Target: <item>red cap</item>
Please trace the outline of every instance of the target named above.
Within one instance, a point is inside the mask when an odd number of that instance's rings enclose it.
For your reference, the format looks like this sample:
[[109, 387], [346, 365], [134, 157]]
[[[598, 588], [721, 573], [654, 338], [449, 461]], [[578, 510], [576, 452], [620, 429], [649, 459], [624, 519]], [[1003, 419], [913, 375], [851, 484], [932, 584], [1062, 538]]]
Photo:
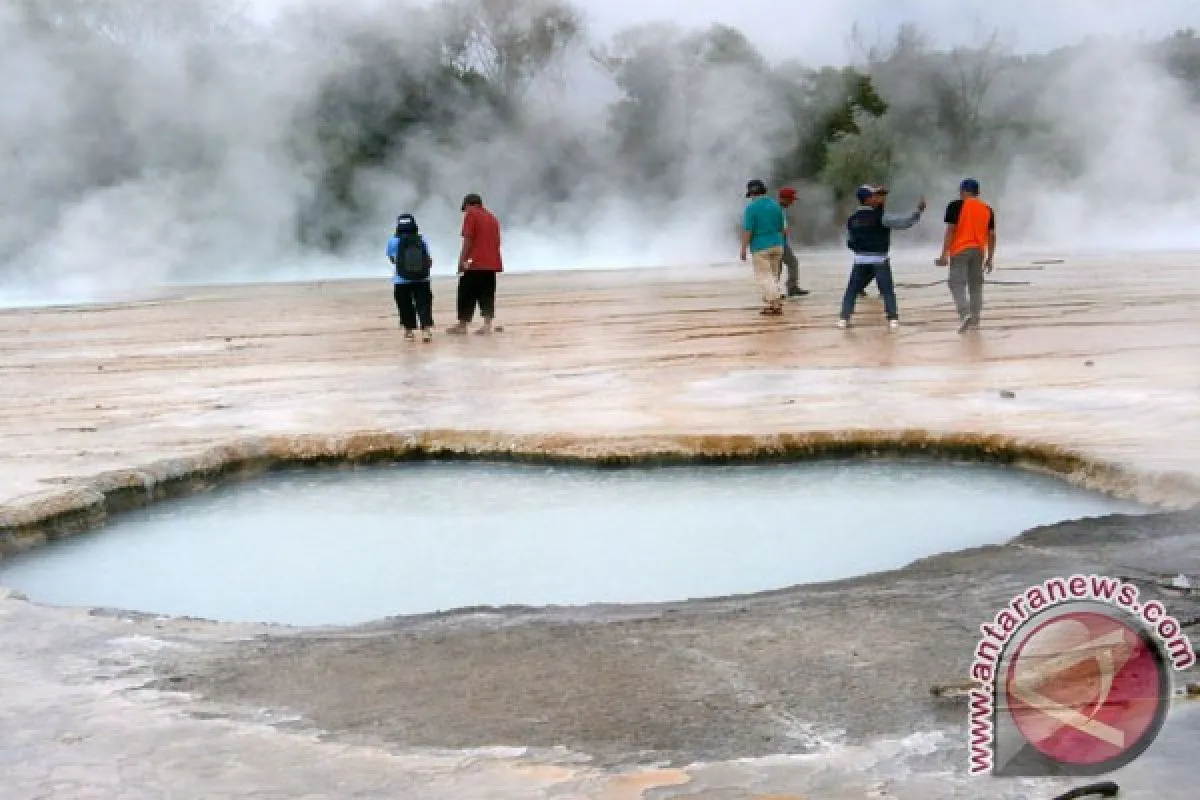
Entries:
[[782, 187], [778, 193], [780, 198], [785, 199], [795, 199], [796, 195], [796, 190], [791, 187]]

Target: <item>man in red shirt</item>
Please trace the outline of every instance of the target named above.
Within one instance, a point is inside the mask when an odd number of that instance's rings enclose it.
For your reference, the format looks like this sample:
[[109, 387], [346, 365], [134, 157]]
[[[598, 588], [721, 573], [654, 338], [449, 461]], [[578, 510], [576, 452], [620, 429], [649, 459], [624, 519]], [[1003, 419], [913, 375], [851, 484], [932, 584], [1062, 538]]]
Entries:
[[448, 329], [447, 334], [464, 334], [478, 306], [484, 324], [475, 332], [481, 335], [491, 334], [493, 326], [497, 274], [503, 271], [500, 226], [495, 216], [485, 208], [480, 195], [472, 193], [465, 196], [461, 209], [464, 213], [462, 232], [463, 239], [458, 268], [459, 280], [457, 295], [458, 324]]

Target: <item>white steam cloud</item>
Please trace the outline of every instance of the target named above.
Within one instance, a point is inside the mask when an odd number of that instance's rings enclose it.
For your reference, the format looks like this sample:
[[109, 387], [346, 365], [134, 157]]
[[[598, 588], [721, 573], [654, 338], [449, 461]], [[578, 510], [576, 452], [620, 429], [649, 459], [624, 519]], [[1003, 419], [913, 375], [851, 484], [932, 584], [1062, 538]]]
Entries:
[[[446, 46], [460, 29], [462, 4], [295, 0], [246, 8], [222, 0], [14, 0], [0, 9], [0, 69], [8, 81], [0, 108], [0, 298], [75, 299], [126, 295], [168, 283], [382, 274], [382, 245], [398, 212], [415, 212], [443, 268], [456, 254], [460, 198], [479, 191], [505, 225], [506, 261], [514, 270], [725, 262], [736, 251], [731, 236], [746, 179], [771, 175], [806, 134], [784, 87], [786, 57], [810, 67], [856, 55], [839, 4], [738, 3], [742, 18], [775, 21], [746, 40], [702, 33], [727, 5], [702, 2], [646, 4], [641, 16], [622, 16], [629, 3], [586, 4], [583, 20], [590, 23], [527, 82], [513, 71], [490, 75], [509, 101], [504, 113], [480, 106], [475, 91], [444, 68]], [[1136, 44], [1100, 43], [1065, 53], [1052, 73], [1011, 60], [991, 72], [972, 112], [995, 146], [973, 170], [1001, 214], [1003, 239], [1068, 247], [1200, 247], [1200, 231], [1188, 220], [1200, 176], [1199, 94]], [[947, 200], [966, 167], [948, 166], [946, 138], [920, 133], [937, 125], [929, 69], [953, 81], [968, 73], [967, 61], [927, 53], [925, 67], [906, 71], [894, 57], [870, 68], [890, 108], [878, 135], [905, 128], [893, 167], [881, 178]], [[893, 2], [875, 27], [889, 37], [905, 16], [969, 47], [987, 38], [945, 21], [947, 3]], [[802, 213], [817, 240], [833, 233], [830, 188], [807, 182]], [[514, 24], [550, 0], [474, 0], [503, 10]], [[596, 54], [633, 59], [619, 81], [596, 66]], [[808, 52], [792, 52], [782, 29], [806, 29]], [[992, 129], [1016, 108], [1027, 130]], [[348, 160], [338, 148], [352, 141], [372, 155]], [[1090, 2], [1083, 33], [1104, 33]], [[318, 240], [324, 230], [337, 230], [335, 251], [326, 253]], [[660, 14], [675, 24], [622, 29]], [[457, 67], [479, 66], [479, 52], [464, 50]], [[403, 137], [378, 137], [403, 125]], [[1146, 16], [1164, 11], [1142, 2]]]

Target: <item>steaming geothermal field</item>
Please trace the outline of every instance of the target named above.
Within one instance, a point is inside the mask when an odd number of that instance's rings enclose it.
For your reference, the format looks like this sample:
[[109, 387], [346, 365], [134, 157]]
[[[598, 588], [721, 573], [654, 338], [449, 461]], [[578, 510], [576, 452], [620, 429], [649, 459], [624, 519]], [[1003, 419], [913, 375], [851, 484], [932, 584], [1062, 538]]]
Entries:
[[[845, 274], [844, 257], [802, 256], [802, 283], [813, 294], [788, 303], [784, 317], [763, 319], [747, 265], [502, 275], [496, 336], [402, 340], [387, 279], [174, 288], [118, 303], [0, 309], [0, 587], [0, 685], [0, 794], [6, 800], [110, 798], [445, 798], [1046, 800], [1087, 780], [968, 778], [964, 702], [943, 688], [964, 684], [981, 626], [1022, 589], [1053, 576], [1092, 572], [1129, 578], [1197, 634], [1198, 590], [1168, 590], [1162, 576], [1200, 576], [1200, 253], [1007, 255], [1002, 251], [987, 288], [983, 329], [960, 337], [943, 276], [925, 250], [896, 255], [902, 328], [888, 333], [874, 288], [847, 332], [834, 325]], [[1196, 800], [1200, 706], [1185, 690], [1200, 681], [1196, 668], [1176, 675], [1180, 694], [1150, 751], [1112, 776], [1128, 800]], [[436, 323], [452, 322], [454, 282], [434, 280]], [[697, 579], [717, 567], [744, 570], [712, 584]]]

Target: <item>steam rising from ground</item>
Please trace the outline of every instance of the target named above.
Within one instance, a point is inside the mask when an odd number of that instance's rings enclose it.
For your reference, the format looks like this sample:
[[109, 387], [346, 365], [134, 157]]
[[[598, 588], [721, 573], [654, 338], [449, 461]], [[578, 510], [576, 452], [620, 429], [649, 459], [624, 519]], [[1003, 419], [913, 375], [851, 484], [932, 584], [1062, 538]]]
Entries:
[[[508, 116], [475, 107], [436, 84], [430, 100], [452, 121], [448, 128], [418, 121], [390, 151], [357, 165], [348, 179], [350, 205], [331, 206], [326, 196], [332, 158], [327, 131], [341, 126], [360, 138], [374, 110], [395, 106], [402, 88], [385, 77], [404, 71], [418, 80], [437, 73], [440, 46], [458, 19], [442, 4], [298, 0], [270, 19], [256, 19], [223, 0], [19, 0], [0, 9], [0, 73], [9, 79], [0, 108], [0, 299], [117, 296], [169, 282], [382, 274], [382, 245], [397, 212], [415, 211], [443, 272], [457, 253], [460, 198], [467, 191], [479, 191], [505, 224], [506, 260], [513, 270], [724, 262], [737, 252], [732, 236], [746, 178], [778, 174], [780, 157], [797, 147], [798, 121], [787, 109], [776, 63], [719, 36], [698, 39], [686, 28], [650, 27], [601, 42], [578, 37], [527, 87], [511, 90]], [[978, 110], [997, 119], [1014, 103], [1039, 126], [998, 141], [974, 169], [952, 165], [936, 135], [922, 141], [919, 105], [930, 89], [918, 70], [906, 76], [894, 63], [875, 63], [878, 83], [895, 116], [909, 107], [912, 130], [884, 178], [911, 195], [923, 189], [936, 205], [949, 199], [965, 168], [982, 178], [1000, 217], [1002, 241], [1073, 245], [1198, 247], [1200, 235], [1186, 206], [1200, 180], [1200, 152], [1192, 145], [1200, 118], [1194, 93], [1136, 47], [1099, 44], [1063, 55], [1065, 65], [1048, 77], [1044, 67], [998, 69]], [[801, 212], [818, 241], [836, 237], [831, 188], [807, 182]], [[625, 74], [643, 94], [641, 107], [597, 68], [589, 52], [602, 45], [606, 54], [637, 54], [637, 69]], [[333, 218], [344, 233], [332, 255], [297, 236], [297, 230]], [[705, 61], [704, 47], [721, 51]]]

